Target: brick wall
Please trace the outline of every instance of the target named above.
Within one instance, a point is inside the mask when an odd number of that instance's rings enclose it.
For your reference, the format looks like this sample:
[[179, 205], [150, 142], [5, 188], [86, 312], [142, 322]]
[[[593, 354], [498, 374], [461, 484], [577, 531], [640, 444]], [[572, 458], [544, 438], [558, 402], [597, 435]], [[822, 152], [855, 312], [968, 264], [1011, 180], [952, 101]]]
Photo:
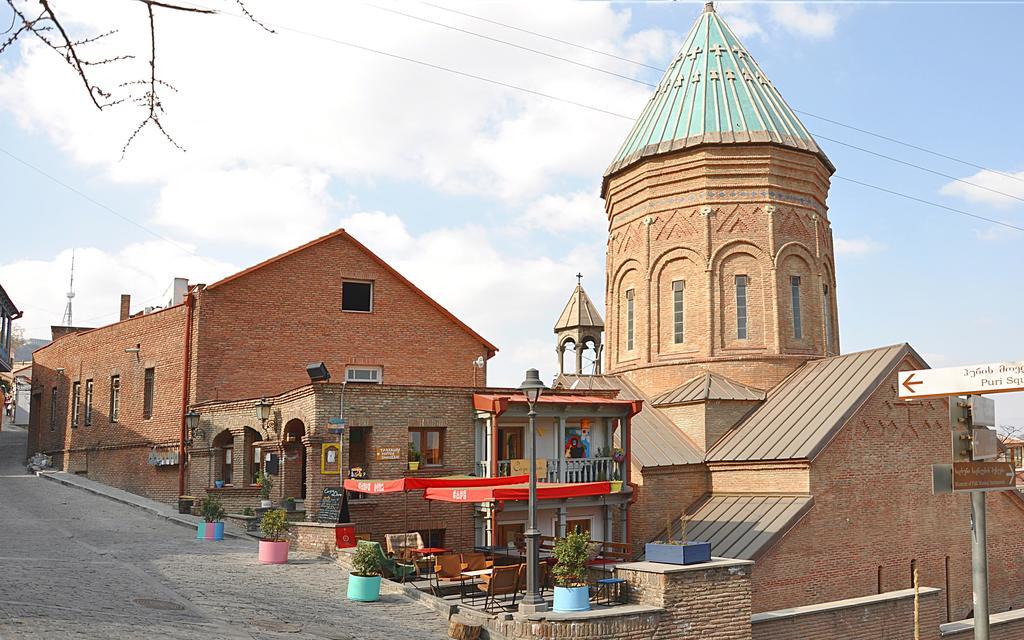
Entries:
[[[324, 443], [336, 443], [339, 437], [328, 432], [328, 419], [337, 417], [342, 401], [341, 384], [308, 385], [268, 399], [273, 405], [265, 432], [255, 417], [255, 400], [204, 403], [197, 406], [206, 437], [195, 444], [197, 449], [189, 476], [189, 490], [194, 496], [213, 492], [234, 509], [258, 505], [258, 491], [249, 485], [251, 458], [246, 454], [254, 436], [264, 438], [257, 443], [266, 450], [283, 454], [281, 472], [275, 479], [271, 498], [276, 504], [286, 497], [299, 497], [301, 459], [290, 457], [306, 455], [306, 517], [315, 520], [323, 488], [341, 486], [340, 475], [321, 473], [321, 454]], [[475, 464], [474, 438], [475, 418], [472, 403], [473, 389], [365, 384], [347, 384], [343, 395], [347, 434], [343, 454], [343, 474], [348, 474], [352, 449], [351, 435], [354, 429], [365, 429], [367, 458], [362, 467], [370, 479], [395, 479], [410, 476], [430, 477], [471, 473]], [[407, 494], [385, 494], [350, 500], [350, 515], [356, 531], [382, 543], [384, 534], [415, 530], [444, 530], [444, 545], [460, 549], [472, 546], [474, 531], [471, 505], [424, 501], [421, 490]], [[407, 460], [410, 428], [435, 427], [444, 429], [443, 466], [409, 471]], [[216, 477], [217, 448], [209, 449], [216, 438], [227, 430], [235, 444], [234, 459], [235, 486], [209, 489]], [[381, 447], [398, 447], [400, 460], [375, 460], [374, 450]], [[301, 426], [302, 439], [290, 445], [279, 440], [285, 429], [291, 433]]]
[[[813, 462], [809, 479], [815, 503], [794, 529], [757, 561], [754, 573], [754, 610], [758, 612], [868, 595], [911, 587], [911, 566], [919, 568], [921, 584], [943, 586], [943, 620], [958, 620], [972, 609], [968, 495], [931, 495], [931, 464], [950, 460], [950, 441], [947, 402], [943, 399], [906, 403], [897, 399], [895, 371]], [[1018, 495], [1007, 492], [988, 495], [991, 611], [996, 612], [1024, 606], [1021, 527], [1024, 522], [1024, 503]], [[909, 359], [900, 366], [904, 369], [919, 368], [919, 363]]]
[[[39, 409], [30, 416], [30, 456], [37, 449], [59, 457], [65, 470], [82, 473], [93, 479], [159, 500], [173, 501], [177, 494], [177, 466], [154, 467], [146, 463], [152, 446], [158, 446], [161, 456], [176, 450], [179, 438], [182, 394], [184, 307], [177, 307], [137, 317], [100, 329], [66, 335], [33, 353], [33, 393], [40, 393]], [[154, 368], [154, 403], [152, 418], [143, 418], [144, 375], [147, 368]], [[120, 381], [118, 421], [113, 421], [110, 412], [111, 378], [116, 375]], [[72, 427], [72, 391], [74, 382], [80, 384], [78, 426]], [[93, 384], [90, 424], [86, 425], [86, 389], [89, 379]], [[51, 407], [51, 391], [57, 387], [57, 407]], [[50, 412], [55, 411], [54, 429], [50, 428]], [[139, 353], [124, 352], [138, 345]]]
[[643, 552], [644, 545], [665, 529], [667, 515], [677, 519], [688, 506], [693, 504], [708, 492], [708, 474], [704, 465], [680, 465], [668, 467], [648, 467], [634, 474], [636, 498], [630, 509], [631, 530], [630, 535], [634, 553], [639, 554]]
[[[914, 637], [914, 589], [908, 589], [866, 597], [756, 614], [752, 618], [752, 640], [904, 640]], [[941, 588], [921, 588], [919, 609], [920, 621], [920, 639], [925, 640], [937, 640], [939, 636], [939, 624], [945, 617]]]
[[[760, 388], [773, 386], [807, 357], [839, 352], [831, 231], [826, 212], [829, 171], [815, 155], [769, 145], [721, 145], [667, 154], [648, 159], [608, 179], [604, 196], [610, 227], [607, 261], [606, 318], [607, 371], [627, 372], [646, 394], [654, 394], [680, 384], [704, 367]], [[672, 281], [685, 281], [685, 339], [676, 344], [673, 333]], [[737, 337], [735, 275], [748, 276], [748, 337]], [[796, 335], [790, 285], [792, 276], [800, 277], [801, 337]], [[626, 318], [626, 290], [633, 290], [634, 348], [628, 349]], [[831, 345], [825, 346], [824, 284], [830, 289]]]
[[615, 576], [627, 579], [629, 603], [664, 608], [665, 615], [656, 632], [648, 637], [659, 640], [683, 640], [712, 637], [716, 640], [747, 640], [751, 638], [750, 605], [751, 591], [750, 570], [752, 562], [722, 559], [698, 565], [682, 566], [645, 562], [624, 564], [616, 567]]
[[808, 494], [810, 490], [810, 465], [805, 461], [780, 461], [774, 462], [731, 463], [714, 463], [709, 465], [710, 486], [713, 493], [769, 493]]
[[[198, 292], [196, 350], [200, 364], [194, 384], [196, 402], [272, 395], [307, 384], [306, 364], [324, 360], [336, 382], [343, 382], [347, 364], [381, 367], [387, 384], [434, 386], [484, 386], [486, 370], [475, 367], [472, 361], [488, 355], [484, 344], [384, 267], [344, 234], [332, 236], [233, 279]], [[373, 311], [369, 313], [341, 311], [342, 280], [373, 281]]]

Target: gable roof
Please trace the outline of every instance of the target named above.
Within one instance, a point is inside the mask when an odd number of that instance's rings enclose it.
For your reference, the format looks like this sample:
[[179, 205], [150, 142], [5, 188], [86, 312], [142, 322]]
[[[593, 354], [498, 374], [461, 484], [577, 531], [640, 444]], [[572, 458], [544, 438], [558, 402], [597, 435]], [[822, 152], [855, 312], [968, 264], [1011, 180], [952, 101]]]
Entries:
[[752, 412], [746, 419], [722, 438], [706, 455], [707, 462], [800, 459], [813, 459], [844, 425], [868, 398], [896, 369], [906, 356], [911, 355], [924, 365], [924, 361], [907, 343], [807, 362], [768, 393], [766, 401]]
[[555, 332], [568, 329], [581, 328], [604, 328], [604, 322], [592, 301], [579, 283], [572, 294], [554, 328]]
[[773, 143], [817, 154], [831, 170], [832, 165], [803, 124], [740, 41], [709, 3], [692, 28], [606, 172], [605, 177], [646, 157], [705, 144], [758, 143]]
[[340, 228], [300, 246], [268, 259], [207, 286], [206, 290], [217, 288], [283, 259], [294, 255], [314, 246], [338, 237], [344, 238], [428, 303], [487, 348], [489, 358], [494, 356], [499, 349], [481, 336], [457, 317], [415, 285], [393, 267], [352, 236], [346, 232], [344, 228]]
[[[813, 505], [813, 498], [808, 495], [760, 495], [713, 495], [707, 498], [689, 518], [686, 527], [687, 540], [697, 540], [711, 543], [713, 556], [749, 560], [755, 560], [767, 550], [793, 527]], [[679, 526], [676, 520], [672, 534], [672, 539], [679, 539]]]
[[765, 392], [737, 382], [723, 376], [713, 373], [706, 373], [697, 376], [674, 389], [665, 392], [653, 398], [652, 403], [657, 406], [666, 405], [673, 405], [716, 400], [760, 401], [766, 398]]
[[662, 412], [651, 405], [648, 398], [626, 380], [618, 376], [606, 375], [585, 375], [563, 374], [556, 379], [554, 386], [579, 392], [592, 389], [617, 389], [619, 399], [643, 401], [641, 411], [631, 418], [631, 451], [632, 457], [642, 468], [702, 463], [703, 454], [684, 433]]

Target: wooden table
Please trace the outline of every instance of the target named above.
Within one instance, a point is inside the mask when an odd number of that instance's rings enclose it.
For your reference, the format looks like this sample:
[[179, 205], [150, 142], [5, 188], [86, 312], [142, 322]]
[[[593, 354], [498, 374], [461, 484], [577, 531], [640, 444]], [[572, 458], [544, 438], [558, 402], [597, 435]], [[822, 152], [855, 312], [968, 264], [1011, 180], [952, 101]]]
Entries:
[[411, 549], [410, 551], [415, 554], [420, 555], [435, 555], [444, 553], [449, 551], [449, 549], [436, 547], [423, 547], [425, 548]]

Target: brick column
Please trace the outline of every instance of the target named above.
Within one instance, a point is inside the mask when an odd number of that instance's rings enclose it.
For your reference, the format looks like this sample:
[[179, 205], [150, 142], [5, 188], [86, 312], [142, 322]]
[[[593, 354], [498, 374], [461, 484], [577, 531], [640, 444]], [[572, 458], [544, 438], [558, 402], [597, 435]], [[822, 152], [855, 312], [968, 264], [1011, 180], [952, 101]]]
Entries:
[[664, 608], [664, 617], [655, 634], [649, 637], [659, 640], [686, 638], [714, 638], [718, 640], [751, 640], [751, 572], [754, 562], [741, 560], [715, 559], [710, 562], [686, 566], [646, 562], [619, 564], [615, 571], [616, 576], [627, 579], [629, 603]]

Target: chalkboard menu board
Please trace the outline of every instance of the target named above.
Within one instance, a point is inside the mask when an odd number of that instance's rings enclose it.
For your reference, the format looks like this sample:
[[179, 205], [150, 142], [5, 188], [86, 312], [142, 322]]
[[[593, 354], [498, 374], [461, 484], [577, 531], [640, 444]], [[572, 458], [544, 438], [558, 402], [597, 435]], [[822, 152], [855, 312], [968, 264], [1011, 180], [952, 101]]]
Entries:
[[344, 491], [342, 487], [327, 487], [322, 490], [317, 518], [317, 522], [322, 523], [337, 523], [342, 522], [343, 511], [347, 511], [347, 508], [343, 508]]

